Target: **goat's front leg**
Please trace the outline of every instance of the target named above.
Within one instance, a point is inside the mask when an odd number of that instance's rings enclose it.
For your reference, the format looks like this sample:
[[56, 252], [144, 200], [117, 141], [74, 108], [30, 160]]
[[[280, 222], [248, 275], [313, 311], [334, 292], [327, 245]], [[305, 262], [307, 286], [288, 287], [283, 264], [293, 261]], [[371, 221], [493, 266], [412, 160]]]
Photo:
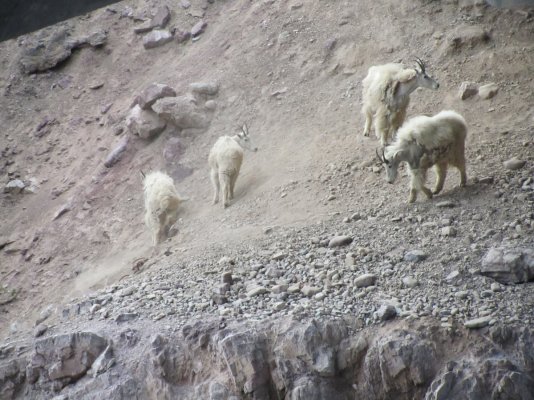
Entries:
[[218, 203], [219, 200], [220, 184], [217, 170], [213, 169], [211, 169], [211, 173], [210, 174], [214, 192], [213, 203], [214, 204]]

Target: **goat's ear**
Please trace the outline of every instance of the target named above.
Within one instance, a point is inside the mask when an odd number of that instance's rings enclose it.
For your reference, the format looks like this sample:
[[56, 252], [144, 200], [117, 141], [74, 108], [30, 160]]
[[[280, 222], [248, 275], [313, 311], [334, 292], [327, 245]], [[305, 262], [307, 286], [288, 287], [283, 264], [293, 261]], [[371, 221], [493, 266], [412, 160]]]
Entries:
[[409, 81], [415, 78], [418, 72], [414, 69], [405, 69], [398, 73], [398, 74], [396, 78], [400, 83], [404, 83]]

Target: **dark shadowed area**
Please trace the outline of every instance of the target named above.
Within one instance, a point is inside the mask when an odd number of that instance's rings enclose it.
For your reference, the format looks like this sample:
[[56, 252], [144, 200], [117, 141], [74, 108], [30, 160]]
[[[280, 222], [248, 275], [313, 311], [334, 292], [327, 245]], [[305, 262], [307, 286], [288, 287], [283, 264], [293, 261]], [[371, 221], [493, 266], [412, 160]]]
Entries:
[[94, 10], [116, 2], [115, 0], [18, 0], [0, 0], [0, 41], [2, 41], [25, 34], [56, 23]]

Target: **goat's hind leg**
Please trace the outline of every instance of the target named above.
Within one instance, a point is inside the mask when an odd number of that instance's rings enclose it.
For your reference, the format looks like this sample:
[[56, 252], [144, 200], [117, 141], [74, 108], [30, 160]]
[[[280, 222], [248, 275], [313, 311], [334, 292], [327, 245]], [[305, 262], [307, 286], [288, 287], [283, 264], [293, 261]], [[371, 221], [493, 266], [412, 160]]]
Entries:
[[219, 175], [219, 179], [222, 190], [222, 196], [223, 206], [224, 208], [228, 207], [230, 198], [231, 182], [231, 178], [227, 174], [221, 173]]
[[447, 173], [447, 166], [448, 168], [447, 162], [440, 162], [435, 165], [435, 172], [437, 176], [437, 178], [435, 186], [433, 190], [433, 194], [437, 194], [440, 193], [443, 188]]
[[214, 204], [218, 203], [219, 199], [220, 185], [218, 173], [215, 169], [211, 169], [210, 175], [214, 191], [214, 193], [213, 204]]
[[364, 113], [365, 119], [365, 123], [363, 135], [365, 136], [369, 136], [371, 128], [372, 120], [373, 116], [371, 110], [367, 107], [363, 107], [362, 110], [363, 115]]

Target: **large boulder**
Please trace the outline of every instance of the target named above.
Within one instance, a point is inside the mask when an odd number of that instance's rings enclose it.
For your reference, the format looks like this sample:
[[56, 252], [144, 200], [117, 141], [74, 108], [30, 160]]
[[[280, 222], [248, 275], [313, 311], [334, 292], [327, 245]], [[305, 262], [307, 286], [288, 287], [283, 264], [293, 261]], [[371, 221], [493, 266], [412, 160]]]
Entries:
[[150, 139], [162, 132], [166, 126], [166, 122], [153, 112], [149, 110], [143, 110], [139, 105], [135, 105], [131, 110], [126, 122], [127, 126], [131, 133], [145, 139]]
[[484, 275], [506, 284], [513, 283], [522, 283], [534, 280], [534, 248], [520, 248], [492, 247], [483, 258], [480, 273]]
[[172, 97], [168, 97], [157, 100], [153, 105], [152, 108], [157, 114], [165, 120], [171, 123], [180, 129], [188, 129], [192, 128], [197, 129], [204, 129], [209, 126], [210, 120], [207, 110], [197, 105], [197, 101], [193, 96], [184, 95], [186, 96]]

